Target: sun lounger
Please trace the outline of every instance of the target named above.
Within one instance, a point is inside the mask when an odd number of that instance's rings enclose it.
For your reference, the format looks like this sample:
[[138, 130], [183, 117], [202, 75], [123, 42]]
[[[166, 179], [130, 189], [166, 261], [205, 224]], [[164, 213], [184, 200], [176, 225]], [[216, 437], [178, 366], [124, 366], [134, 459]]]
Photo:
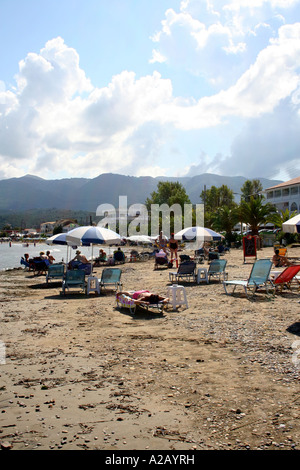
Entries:
[[270, 278], [270, 271], [272, 266], [272, 262], [267, 259], [262, 259], [254, 262], [249, 278], [246, 280], [229, 280], [223, 281], [223, 284], [226, 294], [229, 294], [227, 287], [229, 286], [233, 286], [232, 295], [234, 292], [237, 285], [243, 287], [245, 292], [248, 298], [248, 291], [252, 291], [253, 296], [257, 290], [262, 287], [265, 287], [268, 294], [268, 288], [269, 284], [274, 290], [274, 285]]
[[35, 276], [35, 273], [40, 274], [46, 273], [50, 264], [49, 260], [47, 259], [42, 259], [38, 257], [34, 257], [36, 258], [29, 259], [29, 268], [33, 270]]
[[51, 265], [48, 267], [48, 271], [46, 275], [46, 282], [48, 283], [49, 280], [54, 279], [62, 279], [64, 278], [64, 274], [65, 268], [63, 264], [54, 264], [56, 265]]
[[158, 269], [159, 266], [165, 266], [169, 267], [170, 265], [168, 259], [167, 254], [164, 253], [163, 254], [161, 250], [160, 252], [155, 254], [155, 269]]
[[196, 263], [193, 261], [183, 261], [179, 266], [177, 272], [170, 272], [169, 275], [169, 279], [171, 282], [180, 280], [186, 280], [190, 281], [191, 280], [195, 280], [195, 275]]
[[208, 283], [210, 280], [210, 278], [218, 278], [220, 283], [221, 277], [223, 277], [223, 280], [226, 280], [227, 274], [225, 271], [227, 260], [221, 259], [223, 260], [217, 259], [214, 260], [212, 260], [209, 266], [208, 273], [207, 271]]
[[100, 288], [105, 288], [109, 286], [113, 286], [116, 290], [120, 290], [121, 286], [122, 288], [121, 278], [122, 270], [118, 268], [104, 268], [102, 272], [101, 279], [99, 279], [99, 282]]
[[83, 263], [79, 261], [75, 260], [71, 260], [68, 266], [70, 270], [83, 270], [87, 276], [88, 275], [91, 274], [92, 270], [92, 264], [90, 263]]
[[86, 288], [85, 277], [85, 271], [83, 270], [67, 270], [65, 274], [64, 279], [62, 285], [62, 293], [65, 295], [67, 289], [69, 291], [70, 288], [76, 288], [76, 289], [80, 288], [85, 292]]
[[115, 262], [115, 264], [120, 263], [125, 263], [125, 256], [123, 252], [121, 251], [116, 251], [113, 256], [113, 258]]
[[297, 274], [300, 270], [300, 265], [294, 265], [286, 267], [274, 280], [272, 280], [276, 290], [282, 292], [283, 288], [286, 287], [290, 289], [293, 281], [299, 286], [300, 285], [299, 281], [296, 276]]
[[133, 292], [117, 292], [116, 297], [117, 305], [122, 308], [128, 308], [131, 313], [135, 313], [138, 306], [139, 307], [147, 310], [152, 309], [157, 309], [161, 313], [165, 307], [168, 303], [169, 299], [152, 293], [148, 291], [141, 291], [137, 292], [131, 291]]

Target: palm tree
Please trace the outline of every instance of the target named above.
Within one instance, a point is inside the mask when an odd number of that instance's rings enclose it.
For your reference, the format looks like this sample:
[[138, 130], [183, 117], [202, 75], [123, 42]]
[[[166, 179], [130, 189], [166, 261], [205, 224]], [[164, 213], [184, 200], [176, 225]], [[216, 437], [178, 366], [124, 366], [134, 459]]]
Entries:
[[226, 239], [231, 242], [231, 235], [234, 227], [239, 221], [239, 210], [237, 206], [231, 208], [227, 206], [224, 206], [217, 209], [215, 213], [212, 217], [212, 227], [217, 231], [226, 231]]
[[240, 206], [241, 216], [242, 221], [250, 225], [250, 229], [253, 235], [258, 235], [259, 226], [270, 221], [271, 221], [272, 216], [276, 211], [276, 207], [269, 203], [264, 204], [262, 198], [258, 198], [250, 197], [250, 199], [248, 202], [242, 201]]
[[294, 211], [290, 213], [289, 209], [287, 209], [284, 211], [277, 212], [271, 215], [270, 222], [272, 222], [273, 223], [275, 227], [282, 228], [282, 224], [291, 218], [297, 215], [297, 211]]

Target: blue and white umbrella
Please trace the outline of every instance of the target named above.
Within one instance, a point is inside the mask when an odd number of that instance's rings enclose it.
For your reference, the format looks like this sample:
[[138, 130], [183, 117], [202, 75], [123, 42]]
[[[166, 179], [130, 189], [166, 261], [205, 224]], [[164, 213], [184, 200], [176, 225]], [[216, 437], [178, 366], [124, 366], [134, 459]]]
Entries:
[[290, 233], [300, 233], [300, 214], [298, 214], [282, 224], [282, 228], [283, 232]]
[[74, 245], [79, 245], [88, 246], [96, 244], [116, 244], [121, 242], [121, 236], [112, 230], [97, 226], [81, 226], [69, 231], [66, 235], [66, 239], [67, 243]]
[[68, 244], [66, 240], [66, 233], [60, 233], [55, 235], [54, 235], [46, 240], [46, 243], [49, 245], [55, 244], [62, 245], [66, 245]]
[[119, 234], [109, 229], [103, 227], [95, 226], [82, 226], [74, 229], [70, 231], [66, 234], [66, 242], [73, 244], [87, 246], [92, 246], [92, 257], [91, 266], [93, 261], [93, 245], [106, 244], [116, 244], [121, 243], [122, 240]]
[[69, 253], [69, 246], [72, 246], [74, 249], [77, 248], [77, 245], [72, 244], [74, 243], [69, 243], [66, 239], [66, 233], [61, 233], [54, 235], [46, 240], [46, 243], [49, 245], [66, 245], [67, 247], [67, 261], [68, 263]]
[[210, 229], [203, 227], [195, 226], [197, 227], [189, 227], [182, 230], [176, 233], [174, 236], [175, 239], [187, 241], [220, 241], [224, 236]]

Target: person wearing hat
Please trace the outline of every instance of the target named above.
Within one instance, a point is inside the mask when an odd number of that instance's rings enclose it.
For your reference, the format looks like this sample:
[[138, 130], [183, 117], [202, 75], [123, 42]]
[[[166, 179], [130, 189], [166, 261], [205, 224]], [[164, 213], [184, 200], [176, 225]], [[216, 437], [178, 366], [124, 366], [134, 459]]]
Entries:
[[74, 261], [79, 261], [84, 264], [88, 264], [89, 262], [85, 256], [81, 254], [81, 253], [78, 249], [76, 252], [76, 256], [74, 257]]

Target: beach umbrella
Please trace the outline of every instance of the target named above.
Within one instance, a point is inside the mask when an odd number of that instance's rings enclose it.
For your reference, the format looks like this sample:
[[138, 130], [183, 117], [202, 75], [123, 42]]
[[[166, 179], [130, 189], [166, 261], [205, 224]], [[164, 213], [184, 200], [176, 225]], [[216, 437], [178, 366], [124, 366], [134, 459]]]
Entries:
[[175, 239], [187, 241], [220, 241], [224, 236], [208, 228], [196, 226], [197, 227], [189, 227], [182, 230], [176, 233], [174, 236]]
[[69, 244], [78, 245], [88, 246], [96, 244], [114, 244], [121, 243], [121, 236], [112, 230], [97, 226], [82, 226], [74, 229], [70, 231], [66, 234], [66, 240]]
[[146, 235], [131, 235], [133, 236], [126, 237], [126, 240], [139, 243], [144, 243], [149, 244], [147, 243], [152, 243], [152, 241], [150, 237]]
[[55, 235], [54, 235], [46, 240], [46, 243], [49, 245], [55, 244], [62, 245], [66, 245], [68, 244], [66, 240], [66, 233], [60, 233]]
[[67, 247], [67, 261], [68, 263], [69, 251], [69, 246], [72, 246], [74, 250], [76, 247], [77, 249], [77, 245], [73, 245], [73, 243], [69, 243], [66, 239], [66, 233], [60, 233], [55, 235], [54, 235], [46, 240], [46, 244], [51, 245], [66, 245]]
[[109, 229], [103, 227], [97, 226], [82, 226], [74, 229], [70, 231], [66, 234], [66, 239], [68, 243], [79, 245], [88, 246], [92, 246], [92, 263], [93, 261], [93, 245], [106, 244], [117, 244], [121, 243], [122, 239], [119, 234]]
[[290, 233], [300, 233], [300, 214], [298, 214], [282, 224], [282, 228], [283, 232]]

